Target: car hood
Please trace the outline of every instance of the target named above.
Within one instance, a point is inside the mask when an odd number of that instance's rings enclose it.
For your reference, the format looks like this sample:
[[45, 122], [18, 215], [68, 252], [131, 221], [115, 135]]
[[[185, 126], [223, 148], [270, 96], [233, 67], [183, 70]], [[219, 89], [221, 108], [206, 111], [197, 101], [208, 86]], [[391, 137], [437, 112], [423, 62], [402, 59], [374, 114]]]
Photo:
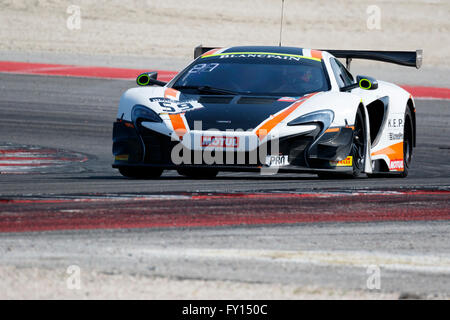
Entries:
[[[292, 102], [281, 101], [276, 97], [223, 96], [200, 96], [195, 98], [201, 107], [184, 113], [186, 120], [190, 128], [196, 130], [209, 130], [214, 129], [222, 131], [229, 130], [242, 130], [246, 131], [255, 128], [266, 119], [290, 105]], [[184, 98], [188, 101], [193, 99], [193, 96]], [[201, 129], [199, 126], [201, 120]]]

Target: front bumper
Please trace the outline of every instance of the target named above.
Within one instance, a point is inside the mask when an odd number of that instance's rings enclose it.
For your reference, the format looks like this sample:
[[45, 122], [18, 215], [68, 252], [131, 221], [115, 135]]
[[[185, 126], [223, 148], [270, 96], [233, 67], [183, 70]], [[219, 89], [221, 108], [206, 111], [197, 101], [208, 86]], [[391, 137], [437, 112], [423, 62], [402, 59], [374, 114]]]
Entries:
[[[221, 162], [212, 163], [204, 160], [204, 151], [194, 151], [184, 148], [181, 153], [184, 159], [191, 160], [175, 164], [172, 160], [172, 151], [179, 142], [173, 141], [170, 137], [143, 127], [136, 128], [133, 123], [120, 120], [114, 123], [113, 134], [113, 154], [115, 158], [112, 168], [129, 167], [155, 167], [167, 169], [192, 168], [216, 168], [222, 171], [260, 171], [265, 165], [265, 157], [260, 155], [272, 148], [271, 141], [255, 150], [256, 156], [250, 152], [225, 151]], [[337, 166], [338, 162], [347, 158], [350, 153], [353, 136], [352, 128], [338, 128], [318, 136], [321, 129], [317, 129], [307, 134], [289, 136], [280, 139], [278, 147], [279, 154], [287, 156], [289, 165], [276, 167], [277, 171], [282, 172], [351, 172], [352, 166]], [[209, 151], [209, 156], [214, 155], [214, 151]], [[191, 153], [187, 157], [185, 152]]]

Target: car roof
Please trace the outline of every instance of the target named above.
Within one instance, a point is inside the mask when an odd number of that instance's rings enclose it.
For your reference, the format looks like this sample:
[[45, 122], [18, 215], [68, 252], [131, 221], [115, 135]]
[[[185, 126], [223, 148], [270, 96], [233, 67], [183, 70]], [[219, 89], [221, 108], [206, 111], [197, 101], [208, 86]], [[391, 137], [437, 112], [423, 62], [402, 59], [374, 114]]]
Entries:
[[[295, 47], [283, 46], [232, 46], [234, 47], [229, 47], [222, 51], [222, 53], [233, 52], [261, 52], [274, 53], [289, 54], [302, 55], [304, 52], [304, 50], [312, 50], [312, 49], [306, 48]], [[320, 50], [313, 49], [314, 50], [316, 51], [320, 51]]]

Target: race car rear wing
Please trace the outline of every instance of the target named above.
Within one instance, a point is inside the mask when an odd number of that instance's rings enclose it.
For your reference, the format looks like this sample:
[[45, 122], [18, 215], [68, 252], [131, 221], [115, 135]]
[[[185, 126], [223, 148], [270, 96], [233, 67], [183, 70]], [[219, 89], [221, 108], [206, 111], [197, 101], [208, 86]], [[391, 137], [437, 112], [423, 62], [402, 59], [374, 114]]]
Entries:
[[[380, 51], [358, 50], [321, 50], [326, 51], [338, 58], [345, 58], [346, 60], [347, 67], [349, 70], [352, 59], [358, 59], [373, 60], [397, 64], [405, 66], [415, 67], [418, 69], [421, 67], [422, 63], [423, 50], [409, 51]], [[204, 53], [208, 51], [220, 47], [203, 47], [201, 44], [194, 49], [194, 59], [200, 56]]]
[[358, 50], [321, 50], [326, 51], [338, 58], [345, 58], [346, 60], [348, 70], [352, 59], [360, 59], [380, 61], [385, 62], [392, 63], [405, 66], [416, 67], [418, 70], [422, 64], [423, 50], [409, 51], [380, 51]]

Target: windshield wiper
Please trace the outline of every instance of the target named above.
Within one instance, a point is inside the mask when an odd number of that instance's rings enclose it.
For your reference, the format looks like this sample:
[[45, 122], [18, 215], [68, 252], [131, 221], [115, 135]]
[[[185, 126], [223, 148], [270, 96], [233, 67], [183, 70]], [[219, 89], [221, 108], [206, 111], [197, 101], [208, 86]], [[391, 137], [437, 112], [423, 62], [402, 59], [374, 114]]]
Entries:
[[238, 95], [239, 93], [237, 92], [225, 89], [211, 87], [209, 86], [176, 86], [172, 88], [179, 90], [180, 89], [194, 89], [200, 91], [198, 92], [213, 93], [227, 95]]

